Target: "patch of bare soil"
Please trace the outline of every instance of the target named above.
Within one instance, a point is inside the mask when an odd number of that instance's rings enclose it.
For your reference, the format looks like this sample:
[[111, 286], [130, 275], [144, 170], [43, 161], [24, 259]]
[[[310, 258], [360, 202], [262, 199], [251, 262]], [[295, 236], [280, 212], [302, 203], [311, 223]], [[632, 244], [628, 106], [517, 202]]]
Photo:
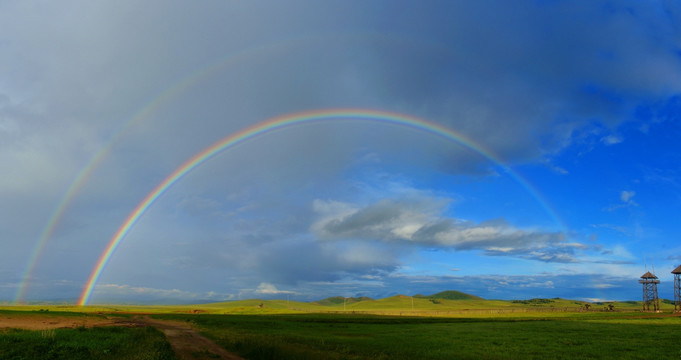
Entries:
[[0, 329], [9, 328], [15, 328], [31, 330], [39, 330], [59, 328], [75, 328], [79, 327], [108, 326], [116, 325], [116, 320], [106, 318], [88, 317], [72, 317], [42, 316], [34, 315], [28, 316], [0, 315]]

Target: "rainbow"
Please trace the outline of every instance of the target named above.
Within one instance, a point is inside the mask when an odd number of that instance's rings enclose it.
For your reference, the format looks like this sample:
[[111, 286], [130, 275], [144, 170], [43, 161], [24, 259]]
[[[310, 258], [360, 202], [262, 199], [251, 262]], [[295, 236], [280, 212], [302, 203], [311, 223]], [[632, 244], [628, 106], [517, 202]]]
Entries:
[[[328, 37], [315, 35], [301, 37], [257, 46], [232, 53], [214, 62], [187, 75], [170, 87], [161, 92], [123, 124], [113, 136], [100, 149], [80, 171], [67, 189], [49, 218], [31, 254], [15, 296], [14, 303], [19, 303], [23, 302], [29, 283], [38, 261], [70, 203], [78, 192], [91, 177], [94, 171], [108, 155], [115, 144], [136, 124], [141, 122], [150, 117], [162, 106], [188, 89], [229, 66], [248, 62], [257, 57], [262, 57], [296, 49], [316, 41], [328, 41]], [[336, 40], [363, 38], [369, 36], [365, 34], [354, 35], [338, 36]], [[381, 34], [371, 34], [372, 41], [388, 41], [392, 38], [386, 38]], [[404, 37], [400, 37], [399, 42], [404, 41]]]
[[49, 218], [31, 254], [26, 268], [23, 274], [15, 296], [14, 302], [19, 303], [23, 302], [28, 285], [30, 279], [37, 263], [49, 239], [52, 235], [68, 206], [85, 182], [90, 178], [93, 171], [100, 165], [102, 161], [110, 151], [112, 147], [122, 135], [126, 127], [130, 123], [126, 123], [108, 143], [102, 147], [78, 173], [60, 200], [57, 206]]
[[411, 128], [442, 137], [455, 142], [482, 155], [502, 168], [531, 194], [542, 206], [557, 224], [561, 224], [556, 214], [537, 191], [523, 178], [503, 163], [495, 154], [462, 135], [440, 125], [418, 118], [406, 115], [381, 111], [358, 109], [329, 109], [295, 113], [272, 118], [256, 124], [228, 136], [220, 140], [196, 154], [177, 168], [152, 190], [137, 206], [129, 215], [110, 240], [95, 265], [89, 276], [78, 302], [80, 306], [88, 304], [94, 288], [99, 278], [110, 259], [121, 242], [140, 218], [158, 198], [162, 195], [175, 183], [195, 168], [225, 150], [247, 141], [271, 132], [300, 125], [314, 123], [346, 121], [350, 120], [381, 123]]
[[205, 79], [230, 65], [245, 63], [254, 58], [301, 46], [310, 39], [302, 38], [282, 43], [268, 44], [246, 49], [229, 55], [210, 65], [188, 75], [171, 87], [166, 89], [157, 95], [123, 124], [78, 173], [60, 200], [41, 233], [38, 241], [34, 247], [16, 293], [14, 302], [19, 303], [23, 302], [29, 283], [38, 260], [71, 201], [111, 151], [114, 145], [118, 143], [130, 130], [134, 125], [148, 119], [162, 106]]

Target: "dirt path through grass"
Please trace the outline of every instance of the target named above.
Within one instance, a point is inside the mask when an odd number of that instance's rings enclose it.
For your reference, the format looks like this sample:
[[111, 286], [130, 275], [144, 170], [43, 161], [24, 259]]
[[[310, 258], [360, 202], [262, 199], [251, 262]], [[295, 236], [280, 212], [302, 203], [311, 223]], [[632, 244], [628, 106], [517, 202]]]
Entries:
[[178, 358], [187, 360], [210, 359], [243, 360], [243, 358], [229, 352], [219, 346], [209, 339], [201, 335], [188, 324], [185, 322], [152, 319], [147, 316], [136, 317], [129, 321], [142, 325], [146, 325], [155, 327], [163, 332]]

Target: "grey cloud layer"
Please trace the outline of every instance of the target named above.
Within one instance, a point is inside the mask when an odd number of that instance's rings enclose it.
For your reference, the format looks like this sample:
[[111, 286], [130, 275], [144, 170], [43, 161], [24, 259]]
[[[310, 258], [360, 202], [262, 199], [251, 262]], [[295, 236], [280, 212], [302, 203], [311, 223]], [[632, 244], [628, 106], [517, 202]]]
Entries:
[[[356, 106], [376, 107], [411, 113], [442, 123], [470, 136], [510, 161], [533, 159], [549, 151], [556, 151], [570, 143], [573, 130], [594, 116], [615, 125], [638, 103], [665, 96], [679, 90], [678, 30], [668, 18], [678, 15], [679, 7], [668, 3], [655, 9], [637, 2], [614, 5], [586, 1], [549, 3], [539, 6], [530, 1], [510, 4], [504, 2], [409, 4], [385, 17], [389, 2], [365, 6], [348, 6], [343, 2], [308, 3], [197, 4], [188, 7], [180, 3], [135, 3], [81, 4], [33, 11], [39, 6], [5, 4], [4, 33], [14, 35], [5, 41], [0, 63], [18, 80], [6, 84], [9, 95], [39, 103], [52, 121], [73, 123], [74, 127], [98, 121], [104, 133], [162, 91], [191, 73], [246, 49], [292, 41], [293, 45], [229, 66], [167, 106], [168, 112], [154, 122], [154, 137], [168, 145], [165, 152], [145, 148], [150, 157], [164, 157], [177, 150], [179, 161], [205, 144], [206, 134], [227, 133], [267, 117], [308, 108]], [[455, 152], [446, 157], [433, 150], [428, 153], [451, 171], [471, 170], [469, 155]], [[376, 140], [379, 145], [393, 147], [404, 139]], [[189, 130], [195, 135], [178, 143], [177, 136]], [[185, 126], [188, 119], [199, 127], [192, 129]], [[21, 54], [25, 61], [17, 62], [15, 55]], [[431, 20], [415, 21], [414, 16]]]

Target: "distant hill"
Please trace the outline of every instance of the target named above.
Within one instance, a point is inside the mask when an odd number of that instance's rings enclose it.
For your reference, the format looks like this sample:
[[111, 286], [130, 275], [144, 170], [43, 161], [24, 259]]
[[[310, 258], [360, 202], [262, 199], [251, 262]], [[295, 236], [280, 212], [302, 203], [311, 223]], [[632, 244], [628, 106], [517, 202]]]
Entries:
[[[383, 301], [402, 297], [409, 298], [409, 296], [402, 295], [398, 295], [394, 297], [376, 300], [369, 297], [345, 297], [337, 296], [327, 298], [317, 301], [311, 303], [324, 306], [335, 306], [344, 304], [348, 305], [364, 301]], [[444, 291], [431, 295], [415, 295], [412, 297], [432, 300], [484, 300], [483, 298], [473, 295], [453, 290], [447, 290], [449, 291]]]
[[485, 300], [482, 298], [474, 295], [468, 294], [459, 291], [451, 290], [444, 291], [431, 295], [427, 296], [421, 295], [414, 295], [415, 298], [435, 299], [450, 300]]
[[317, 301], [312, 303], [315, 304], [326, 306], [341, 305], [345, 303], [345, 305], [355, 303], [362, 301], [372, 301], [373, 299], [369, 297], [348, 297], [334, 296], [336, 297], [331, 297]]

